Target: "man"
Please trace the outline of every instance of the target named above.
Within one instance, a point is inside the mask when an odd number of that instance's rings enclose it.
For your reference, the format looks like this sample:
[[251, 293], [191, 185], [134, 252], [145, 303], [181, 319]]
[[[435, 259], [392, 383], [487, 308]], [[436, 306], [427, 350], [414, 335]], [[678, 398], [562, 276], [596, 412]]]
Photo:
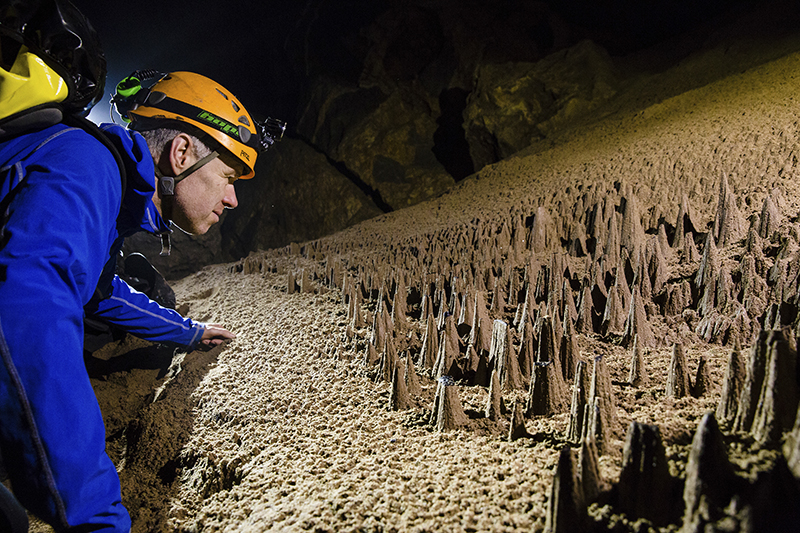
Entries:
[[[131, 126], [105, 125], [92, 135], [83, 117], [104, 92], [105, 62], [92, 26], [65, 0], [0, 0], [0, 347], [0, 449], [15, 496], [25, 507], [60, 531], [72, 528], [83, 531], [129, 531], [131, 521], [121, 502], [119, 479], [106, 453], [103, 421], [83, 363], [83, 315], [103, 320], [142, 338], [185, 346], [216, 345], [235, 336], [219, 325], [202, 324], [157, 305], [114, 275], [115, 262], [125, 237], [142, 230], [161, 235], [165, 250], [169, 250], [170, 221], [188, 232], [203, 234], [218, 220], [224, 210], [237, 205], [233, 181], [252, 178], [256, 156], [274, 140], [229, 91], [205, 77], [189, 73], [137, 73], [119, 86], [114, 104]], [[158, 80], [151, 88], [140, 85], [149, 78]]]

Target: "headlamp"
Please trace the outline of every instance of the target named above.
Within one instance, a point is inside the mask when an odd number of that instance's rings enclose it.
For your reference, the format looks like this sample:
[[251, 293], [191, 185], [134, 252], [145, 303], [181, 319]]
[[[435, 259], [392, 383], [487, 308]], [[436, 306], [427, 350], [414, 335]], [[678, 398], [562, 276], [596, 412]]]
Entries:
[[269, 117], [265, 121], [261, 122], [256, 121], [256, 127], [259, 132], [259, 144], [258, 151], [262, 153], [266, 152], [268, 148], [278, 141], [280, 141], [284, 134], [287, 126], [287, 122]]

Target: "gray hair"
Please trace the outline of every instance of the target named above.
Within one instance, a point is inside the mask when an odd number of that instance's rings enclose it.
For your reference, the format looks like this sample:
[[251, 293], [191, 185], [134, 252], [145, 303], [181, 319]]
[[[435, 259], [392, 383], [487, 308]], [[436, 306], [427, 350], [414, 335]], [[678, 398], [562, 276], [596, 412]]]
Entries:
[[213, 151], [197, 137], [180, 130], [165, 128], [158, 128], [156, 129], [143, 131], [139, 132], [146, 140], [152, 156], [155, 161], [159, 160], [164, 150], [178, 134], [185, 133], [192, 139], [192, 146], [193, 154], [198, 160], [210, 154]]

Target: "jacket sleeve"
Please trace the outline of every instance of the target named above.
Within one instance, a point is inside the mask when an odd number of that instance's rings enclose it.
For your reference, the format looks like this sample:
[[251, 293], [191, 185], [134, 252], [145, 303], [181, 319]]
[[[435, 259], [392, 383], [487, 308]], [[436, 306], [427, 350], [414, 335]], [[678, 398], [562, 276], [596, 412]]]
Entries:
[[171, 309], [165, 308], [130, 286], [117, 276], [113, 277], [111, 295], [107, 298], [96, 301], [96, 307], [87, 310], [91, 315], [138, 337], [155, 342], [168, 342], [184, 346], [191, 349], [199, 342], [205, 329], [205, 325], [183, 316]]

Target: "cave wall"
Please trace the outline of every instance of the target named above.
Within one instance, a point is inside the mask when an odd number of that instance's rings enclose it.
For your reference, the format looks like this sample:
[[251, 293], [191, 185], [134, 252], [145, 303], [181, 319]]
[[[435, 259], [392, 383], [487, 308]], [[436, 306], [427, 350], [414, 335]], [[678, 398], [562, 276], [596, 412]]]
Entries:
[[[176, 236], [176, 252], [168, 259], [154, 258], [155, 265], [169, 277], [180, 277], [211, 263], [235, 260], [254, 250], [279, 247], [333, 233], [376, 215], [404, 208], [440, 195], [471, 174], [594, 116], [631, 80], [680, 59], [704, 42], [710, 26], [746, 2], [656, 2], [645, 10], [623, 2], [604, 3], [602, 7], [578, 0], [563, 2], [505, 1], [501, 2], [405, 0], [379, 4], [356, 0], [348, 2], [312, 2], [279, 37], [282, 56], [284, 77], [278, 82], [295, 89], [293, 98], [276, 101], [274, 114], [290, 122], [285, 140], [258, 161], [256, 180], [237, 184], [240, 205], [205, 237]], [[633, 68], [624, 59], [677, 35], [694, 33], [678, 47], [667, 46]], [[147, 236], [134, 238], [127, 250], [158, 248]]]

